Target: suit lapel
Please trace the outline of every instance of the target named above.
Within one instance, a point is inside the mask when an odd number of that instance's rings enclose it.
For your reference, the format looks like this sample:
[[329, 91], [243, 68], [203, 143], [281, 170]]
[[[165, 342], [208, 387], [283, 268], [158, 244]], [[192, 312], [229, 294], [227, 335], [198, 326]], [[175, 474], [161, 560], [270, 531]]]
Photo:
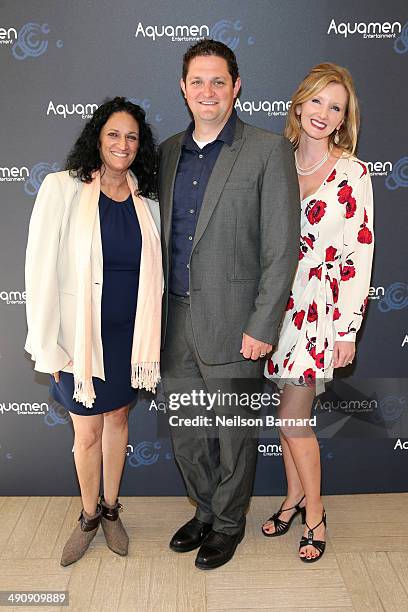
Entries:
[[163, 194], [160, 199], [160, 203], [162, 226], [162, 234], [165, 241], [166, 248], [169, 249], [172, 222], [173, 200], [174, 184], [181, 152], [181, 142], [184, 134], [181, 134], [180, 139], [174, 142], [164, 161], [164, 166], [161, 171], [161, 175], [163, 178], [163, 182], [161, 192]]
[[193, 250], [202, 236], [219, 201], [223, 189], [233, 167], [244, 141], [242, 134], [244, 124], [238, 118], [235, 130], [234, 140], [231, 146], [224, 144], [220, 152], [211, 174], [205, 193], [196, 228], [193, 244]]

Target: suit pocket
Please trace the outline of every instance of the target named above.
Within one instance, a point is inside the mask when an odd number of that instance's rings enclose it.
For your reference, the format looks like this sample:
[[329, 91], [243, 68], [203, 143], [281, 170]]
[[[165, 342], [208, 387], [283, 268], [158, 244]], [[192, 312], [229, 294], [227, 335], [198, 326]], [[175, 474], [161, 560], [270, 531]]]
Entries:
[[255, 189], [255, 185], [256, 185], [255, 181], [233, 181], [231, 182], [227, 182], [225, 185], [224, 190], [251, 190]]

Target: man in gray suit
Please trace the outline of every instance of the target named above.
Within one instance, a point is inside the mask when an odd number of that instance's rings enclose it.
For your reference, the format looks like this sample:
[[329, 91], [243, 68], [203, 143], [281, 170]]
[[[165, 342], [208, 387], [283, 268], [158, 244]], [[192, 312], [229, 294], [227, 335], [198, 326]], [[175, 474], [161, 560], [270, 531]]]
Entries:
[[[189, 495], [197, 505], [195, 517], [177, 531], [170, 543], [171, 550], [183, 552], [199, 548], [195, 563], [198, 568], [211, 569], [222, 565], [231, 559], [245, 532], [245, 514], [252, 490], [257, 454], [257, 432], [255, 427], [242, 425], [242, 417], [258, 416], [241, 405], [240, 398], [260, 389], [265, 356], [277, 341], [279, 324], [287, 301], [298, 257], [300, 200], [292, 147], [285, 138], [245, 124], [235, 115], [234, 102], [241, 85], [235, 55], [225, 44], [204, 39], [189, 49], [183, 58], [183, 73], [180, 85], [194, 120], [187, 130], [168, 139], [160, 147], [159, 186], [165, 278], [162, 372], [166, 395], [179, 410], [171, 412], [170, 422], [175, 456]], [[189, 394], [190, 401], [176, 402], [182, 392]]]

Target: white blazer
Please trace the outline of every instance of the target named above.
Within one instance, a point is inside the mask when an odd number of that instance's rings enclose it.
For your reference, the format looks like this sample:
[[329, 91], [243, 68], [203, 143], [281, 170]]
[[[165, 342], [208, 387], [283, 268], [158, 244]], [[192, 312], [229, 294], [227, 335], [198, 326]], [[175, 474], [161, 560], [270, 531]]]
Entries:
[[[72, 372], [72, 366], [67, 364], [73, 360], [75, 333], [77, 274], [75, 265], [76, 229], [80, 196], [83, 185], [81, 181], [70, 176], [68, 170], [47, 175], [42, 184], [38, 193], [30, 221], [25, 265], [26, 307], [28, 332], [25, 348], [35, 362], [34, 370], [41, 372], [51, 373], [59, 371]], [[92, 375], [105, 380], [101, 331], [101, 304], [103, 280], [103, 256], [99, 216], [97, 213], [93, 233], [91, 253], [92, 265]], [[160, 232], [160, 215], [158, 202], [145, 198], [158, 231]], [[137, 186], [137, 178], [132, 173], [132, 178]]]

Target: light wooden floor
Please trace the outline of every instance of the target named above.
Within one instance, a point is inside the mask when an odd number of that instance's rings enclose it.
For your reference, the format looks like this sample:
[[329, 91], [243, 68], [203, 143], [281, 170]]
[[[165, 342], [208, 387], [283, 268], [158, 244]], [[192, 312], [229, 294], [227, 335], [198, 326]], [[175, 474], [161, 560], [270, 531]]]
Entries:
[[297, 559], [297, 544], [301, 534], [301, 525], [298, 518], [287, 535], [276, 539], [262, 537], [259, 527], [262, 521], [280, 506], [280, 498], [254, 497], [247, 519], [247, 532], [232, 561], [216, 570], [202, 572], [194, 567], [195, 552], [178, 554], [169, 550], [168, 541], [174, 531], [193, 515], [193, 508], [185, 498], [121, 498], [124, 508], [122, 519], [128, 530], [131, 544], [128, 558], [120, 558], [107, 549], [101, 529], [85, 557], [70, 567], [62, 568], [59, 563], [62, 547], [77, 521], [80, 510], [80, 498], [15, 497], [0, 498], [0, 590], [69, 590], [70, 608], [0, 608], [6, 610], [55, 610], [151, 612], [262, 611], [367, 611], [408, 612], [408, 493], [389, 495], [330, 496], [324, 498], [328, 519], [327, 547], [324, 559], [307, 567]]

